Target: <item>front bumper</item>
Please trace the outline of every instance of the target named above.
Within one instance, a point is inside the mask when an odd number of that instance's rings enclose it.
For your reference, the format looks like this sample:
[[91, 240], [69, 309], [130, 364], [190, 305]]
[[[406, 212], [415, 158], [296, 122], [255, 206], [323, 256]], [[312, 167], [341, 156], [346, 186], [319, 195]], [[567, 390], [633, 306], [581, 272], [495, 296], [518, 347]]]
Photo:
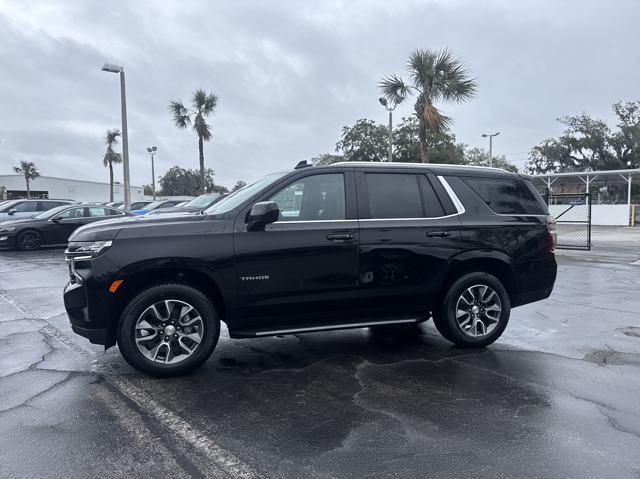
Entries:
[[16, 243], [15, 238], [16, 238], [14, 234], [4, 233], [0, 233], [0, 249], [14, 249]]
[[76, 333], [88, 339], [91, 343], [103, 345], [109, 347], [115, 344], [115, 335], [108, 320], [110, 316], [110, 307], [105, 297], [99, 293], [107, 288], [95, 278], [101, 274], [96, 274], [95, 269], [100, 269], [95, 258], [83, 257], [79, 258], [67, 257], [69, 268], [70, 280], [65, 287], [63, 293], [64, 303], [72, 329]]
[[63, 295], [65, 307], [71, 324], [72, 330], [76, 333], [88, 339], [91, 343], [104, 345], [107, 342], [108, 332], [107, 328], [95, 328], [90, 320], [87, 293], [85, 285], [79, 282], [70, 282], [65, 286]]

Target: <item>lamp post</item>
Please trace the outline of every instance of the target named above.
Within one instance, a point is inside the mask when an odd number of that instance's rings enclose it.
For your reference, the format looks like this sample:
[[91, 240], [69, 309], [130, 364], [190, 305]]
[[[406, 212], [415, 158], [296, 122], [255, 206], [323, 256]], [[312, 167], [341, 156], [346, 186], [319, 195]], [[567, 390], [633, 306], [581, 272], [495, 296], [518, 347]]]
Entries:
[[154, 164], [154, 158], [156, 151], [157, 153], [157, 149], [156, 145], [151, 147], [147, 147], [147, 150], [150, 155], [151, 159], [152, 173], [152, 187], [153, 199], [155, 202], [156, 198], [155, 175]]
[[484, 138], [488, 137], [489, 139], [489, 167], [492, 167], [492, 163], [493, 159], [492, 154], [492, 141], [493, 137], [497, 136], [501, 133], [499, 132], [495, 132], [497, 133], [489, 134], [482, 134], [483, 139]]
[[388, 111], [389, 115], [389, 120], [388, 125], [389, 135], [388, 158], [388, 162], [392, 162], [393, 143], [392, 136], [393, 132], [392, 113], [395, 109], [397, 105], [404, 99], [400, 98], [395, 102], [390, 103], [386, 98], [380, 96], [379, 100], [380, 104]]
[[130, 191], [129, 161], [128, 148], [128, 131], [127, 124], [126, 103], [125, 76], [124, 69], [122, 66], [106, 63], [102, 66], [102, 71], [113, 73], [118, 73], [120, 77], [121, 97], [122, 136], [123, 154], [123, 171], [124, 193], [124, 208], [129, 210], [131, 206]]

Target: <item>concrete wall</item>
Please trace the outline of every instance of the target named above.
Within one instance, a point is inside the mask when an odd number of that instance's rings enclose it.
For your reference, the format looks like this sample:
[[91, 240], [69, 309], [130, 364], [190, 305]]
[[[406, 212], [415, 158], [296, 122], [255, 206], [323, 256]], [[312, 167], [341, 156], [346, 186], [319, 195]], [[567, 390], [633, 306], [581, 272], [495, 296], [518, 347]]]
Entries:
[[[49, 198], [77, 200], [78, 201], [89, 201], [104, 202], [109, 201], [109, 184], [105, 183], [63, 178], [42, 176], [31, 181], [30, 189], [33, 191], [47, 191]], [[0, 186], [4, 186], [8, 190], [26, 191], [26, 185], [23, 175], [0, 175]], [[140, 201], [144, 199], [143, 188], [133, 186], [130, 188], [132, 201]], [[114, 184], [114, 200], [124, 200], [124, 187], [120, 184]]]
[[[592, 205], [591, 216], [593, 225], [629, 226], [630, 222], [630, 210], [628, 205], [625, 204], [621, 205]], [[586, 221], [588, 216], [587, 205], [575, 205], [558, 219], [561, 221]], [[569, 205], [550, 205], [549, 208], [551, 214], [556, 217], [569, 208]]]

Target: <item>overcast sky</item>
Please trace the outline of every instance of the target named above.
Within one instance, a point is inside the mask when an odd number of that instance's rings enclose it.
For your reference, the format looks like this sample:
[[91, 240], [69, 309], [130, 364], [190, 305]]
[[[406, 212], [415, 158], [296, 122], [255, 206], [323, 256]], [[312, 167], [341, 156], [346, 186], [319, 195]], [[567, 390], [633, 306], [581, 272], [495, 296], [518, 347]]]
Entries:
[[[364, 117], [386, 123], [386, 113], [378, 103], [377, 80], [386, 73], [402, 73], [409, 52], [415, 48], [451, 48], [466, 64], [479, 83], [478, 97], [465, 104], [440, 106], [455, 119], [454, 131], [459, 142], [486, 147], [480, 133], [500, 131], [493, 150], [522, 167], [530, 147], [561, 132], [556, 117], [584, 112], [612, 121], [610, 105], [618, 100], [640, 100], [640, 0], [592, 1], [398, 1], [237, 1], [52, 1], [0, 0], [0, 175], [22, 160], [34, 160], [44, 175], [108, 181], [108, 170], [102, 166], [104, 130], [120, 127], [118, 76], [99, 71], [105, 61], [124, 65], [127, 77], [131, 179], [135, 186], [150, 182], [151, 172], [146, 146], [158, 145], [156, 172], [161, 174], [174, 164], [195, 169], [198, 165], [197, 138], [192, 131], [178, 130], [172, 123], [166, 104], [175, 97], [187, 100], [196, 87], [212, 91], [220, 97], [219, 109], [211, 119], [213, 140], [205, 145], [205, 163], [216, 171], [216, 183], [231, 186], [239, 179], [249, 180], [267, 172], [292, 167], [297, 161], [333, 150], [342, 126]], [[411, 101], [398, 107], [398, 117], [411, 115]]]

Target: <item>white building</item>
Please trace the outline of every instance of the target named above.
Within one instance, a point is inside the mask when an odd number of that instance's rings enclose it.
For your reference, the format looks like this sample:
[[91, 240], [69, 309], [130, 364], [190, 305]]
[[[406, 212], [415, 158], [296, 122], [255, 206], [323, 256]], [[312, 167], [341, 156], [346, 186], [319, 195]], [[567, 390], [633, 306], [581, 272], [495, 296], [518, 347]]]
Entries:
[[[37, 198], [70, 199], [68, 200], [103, 202], [109, 201], [109, 183], [46, 176], [42, 176], [30, 181], [31, 198]], [[7, 199], [26, 198], [26, 187], [25, 178], [20, 174], [10, 174], [8, 175], [0, 175], [0, 186], [6, 189], [5, 195]], [[143, 187], [131, 186], [131, 201], [140, 201], [144, 199]], [[119, 183], [114, 183], [114, 201], [124, 201], [124, 187]]]
[[[591, 205], [574, 205], [568, 210], [565, 206], [550, 205], [550, 213], [555, 216], [561, 213], [563, 221], [572, 222], [590, 216], [592, 225], [633, 226], [637, 224], [636, 220], [638, 207], [632, 202], [632, 186], [640, 177], [640, 169], [625, 169], [623, 170], [589, 171], [577, 172], [551, 173], [530, 176], [535, 181], [540, 181], [548, 192], [555, 194], [583, 192], [591, 194]], [[612, 191], [619, 194], [614, 195]]]

